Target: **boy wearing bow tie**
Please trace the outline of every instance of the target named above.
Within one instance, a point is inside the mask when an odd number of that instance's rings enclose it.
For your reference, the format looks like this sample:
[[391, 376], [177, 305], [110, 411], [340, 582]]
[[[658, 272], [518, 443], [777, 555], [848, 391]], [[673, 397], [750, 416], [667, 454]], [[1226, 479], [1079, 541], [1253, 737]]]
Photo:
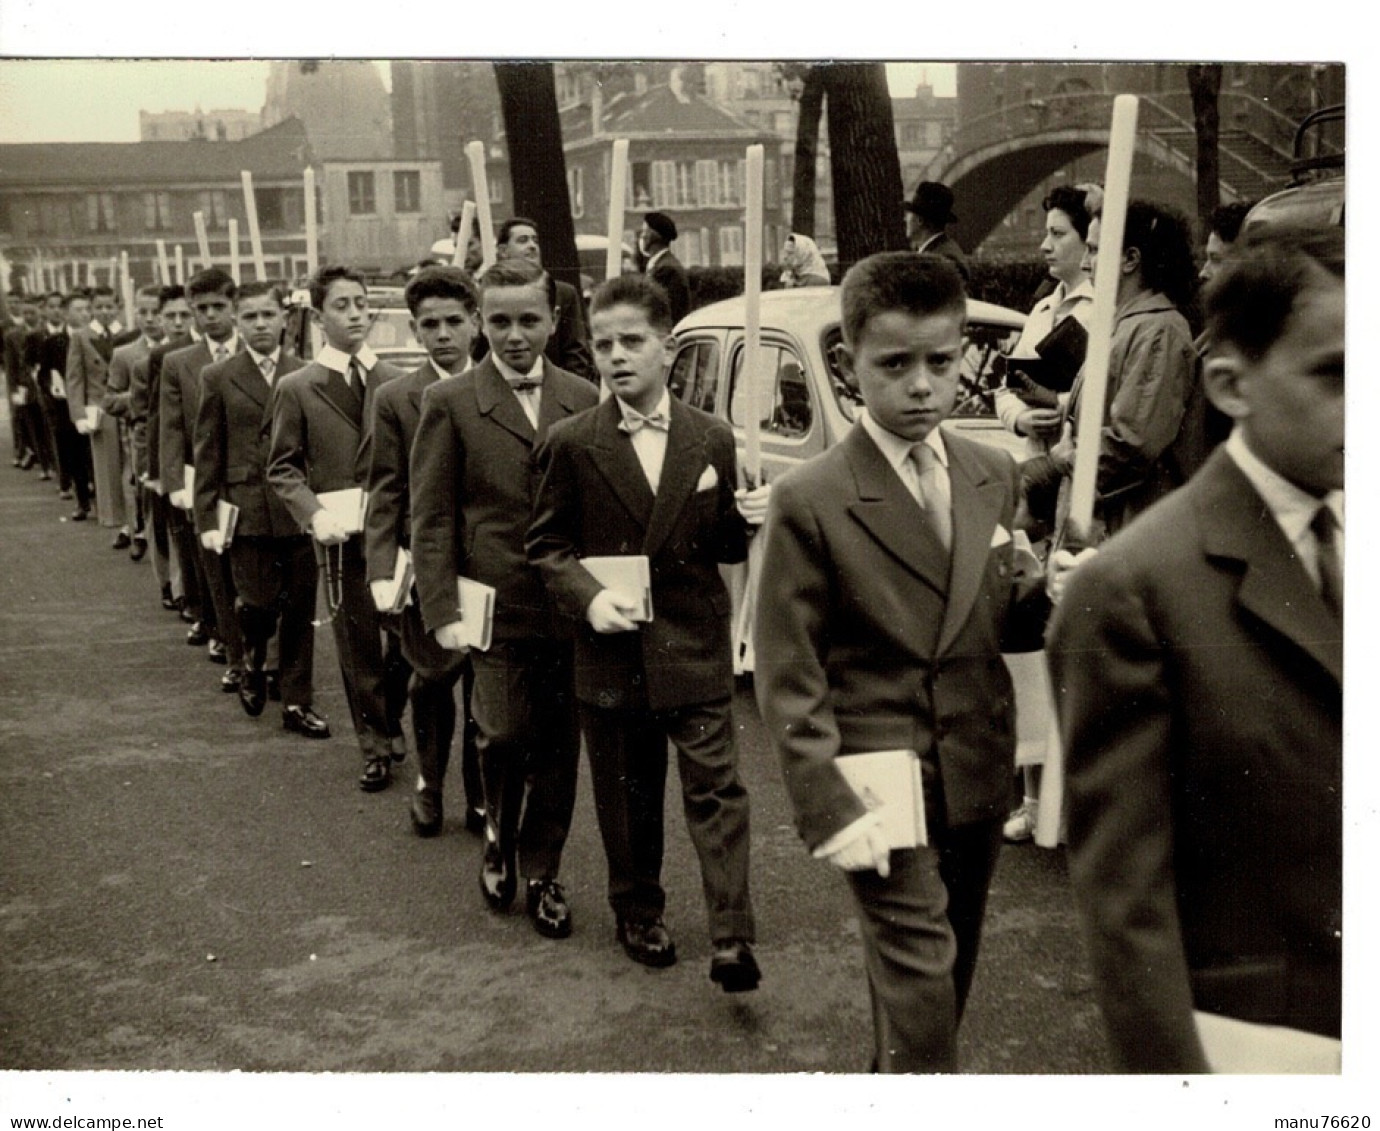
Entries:
[[[592, 297], [592, 337], [596, 366], [613, 395], [604, 404], [552, 429], [539, 458], [543, 472], [527, 546], [559, 611], [581, 622], [576, 644], [576, 692], [608, 867], [618, 939], [633, 960], [652, 966], [670, 966], [677, 955], [662, 915], [663, 800], [670, 742], [676, 746], [687, 824], [699, 858], [713, 946], [710, 977], [730, 993], [755, 989], [761, 976], [752, 953], [754, 923], [748, 888], [749, 804], [738, 774], [731, 705], [732, 681], [729, 597], [718, 566], [745, 560], [750, 523], [761, 520], [769, 488], [737, 493], [733, 434], [723, 423], [670, 397], [664, 378], [675, 346], [669, 300], [659, 284], [631, 274], [607, 281]], [[650, 571], [650, 618], [642, 596], [604, 587], [581, 562], [582, 557], [646, 555]]]

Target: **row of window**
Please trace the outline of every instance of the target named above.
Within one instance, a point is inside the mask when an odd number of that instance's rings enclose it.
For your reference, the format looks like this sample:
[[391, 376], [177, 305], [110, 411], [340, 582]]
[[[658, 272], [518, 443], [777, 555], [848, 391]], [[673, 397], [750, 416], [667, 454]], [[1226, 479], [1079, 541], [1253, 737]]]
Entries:
[[[628, 190], [628, 206], [635, 208], [742, 207], [746, 201], [746, 164], [744, 159], [706, 159], [691, 161], [632, 162]], [[775, 202], [775, 162], [769, 160], [764, 171], [765, 198], [768, 203]]]
[[[54, 195], [23, 202], [0, 201], [0, 230], [11, 231], [12, 212], [27, 213], [29, 234], [54, 236], [114, 234], [121, 230], [120, 216], [123, 211], [127, 223], [134, 221], [148, 233], [169, 232], [190, 226], [192, 211], [202, 211], [209, 231], [225, 230], [231, 215], [227, 190], [201, 190], [189, 201], [188, 194], [176, 193], [176, 211], [173, 192], [151, 191], [135, 194], [118, 194], [111, 192]], [[261, 229], [276, 231], [287, 224], [286, 189], [262, 188], [254, 190]]]
[[[371, 215], [377, 213], [376, 176], [375, 171], [349, 171], [347, 175], [348, 207], [350, 215]], [[421, 213], [421, 175], [419, 170], [394, 170], [392, 175], [394, 207], [394, 213]]]

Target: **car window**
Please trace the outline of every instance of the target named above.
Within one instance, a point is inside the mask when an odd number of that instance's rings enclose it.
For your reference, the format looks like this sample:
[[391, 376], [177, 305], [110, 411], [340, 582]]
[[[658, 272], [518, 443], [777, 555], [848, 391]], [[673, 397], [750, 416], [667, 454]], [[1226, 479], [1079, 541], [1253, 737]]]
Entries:
[[375, 316], [366, 339], [367, 343], [374, 349], [400, 349], [404, 348], [423, 349], [412, 334], [410, 328], [410, 314], [406, 308], [386, 308], [373, 311]]
[[701, 339], [681, 347], [674, 360], [668, 376], [668, 385], [672, 394], [688, 404], [709, 413], [715, 412], [719, 364], [719, 343], [712, 339]]
[[[786, 346], [767, 344], [761, 347], [761, 375], [771, 383], [762, 390], [760, 423], [763, 433], [789, 439], [802, 438], [810, 433], [814, 416], [812, 399], [805, 367], [793, 350]], [[730, 383], [730, 422], [736, 425], [744, 424], [747, 412], [745, 387], [740, 387], [738, 379], [746, 352], [741, 347], [735, 352]]]

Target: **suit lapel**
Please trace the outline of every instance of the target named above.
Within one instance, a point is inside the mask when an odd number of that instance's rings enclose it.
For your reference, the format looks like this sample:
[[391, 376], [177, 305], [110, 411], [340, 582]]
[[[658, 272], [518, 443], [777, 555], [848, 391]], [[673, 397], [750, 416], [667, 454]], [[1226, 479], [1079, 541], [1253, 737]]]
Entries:
[[1340, 684], [1342, 678], [1343, 640], [1341, 627], [1329, 613], [1315, 585], [1257, 492], [1225, 451], [1218, 450], [1204, 468], [1198, 506], [1205, 553], [1209, 556], [1234, 560], [1245, 564], [1238, 592], [1238, 603], [1246, 610], [1308, 654]]
[[[536, 432], [521, 405], [490, 358], [486, 357], [474, 372], [474, 381], [478, 408], [481, 413], [531, 446], [536, 442]], [[550, 390], [544, 389], [542, 397], [544, 410]]]
[[228, 376], [229, 382], [261, 408], [266, 406], [269, 400], [270, 388], [257, 366], [247, 353], [236, 356]]
[[1006, 500], [1002, 482], [990, 478], [983, 467], [964, 446], [946, 435], [953, 520], [953, 539], [949, 594], [937, 652], [941, 655], [954, 641], [966, 622], [986, 577], [992, 537]]
[[666, 453], [651, 515], [644, 540], [644, 551], [649, 557], [653, 556], [666, 540], [688, 501], [707, 462], [702, 433], [682, 403], [672, 396]]
[[948, 592], [948, 554], [930, 527], [918, 505], [892, 467], [861, 425], [856, 425], [843, 441], [846, 457], [853, 472], [857, 496], [848, 510], [871, 537], [901, 564], [943, 596]]
[[310, 383], [313, 389], [327, 405], [357, 432], [362, 432], [362, 422], [355, 414], [357, 408], [346, 399], [347, 390], [343, 387], [343, 378], [332, 382], [333, 371], [319, 365]]
[[646, 530], [651, 520], [656, 499], [652, 491], [628, 436], [619, 430], [618, 425], [621, 418], [616, 399], [611, 397], [597, 408], [593, 445], [598, 454], [595, 464], [608, 483], [613, 492], [636, 522]]

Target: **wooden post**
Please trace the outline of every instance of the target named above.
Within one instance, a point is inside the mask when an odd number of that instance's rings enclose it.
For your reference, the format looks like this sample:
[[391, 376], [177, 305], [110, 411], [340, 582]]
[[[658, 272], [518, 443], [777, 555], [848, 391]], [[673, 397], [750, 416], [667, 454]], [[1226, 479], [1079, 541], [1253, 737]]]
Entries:
[[480, 274], [496, 261], [496, 245], [487, 178], [484, 144], [482, 140], [476, 140], [466, 144], [466, 153], [469, 163], [475, 198], [476, 209], [481, 239], [483, 257], [480, 269]]
[[257, 280], [265, 281], [267, 276], [253, 184], [252, 172], [244, 169], [241, 173], [242, 186], [252, 251]]
[[607, 222], [608, 244], [606, 255], [606, 279], [614, 278], [622, 274], [622, 250], [629, 149], [629, 141], [625, 137], [613, 141], [610, 174], [610, 187]]
[[749, 489], [762, 483], [760, 435], [760, 313], [763, 248], [764, 146], [760, 145], [748, 146], [746, 156], [746, 219], [744, 269], [745, 290], [744, 360], [740, 377], [745, 391], [743, 403], [747, 405], [743, 422], [745, 438], [744, 471]]
[[304, 215], [306, 235], [306, 246], [307, 268], [309, 275], [315, 275], [318, 269], [318, 237], [316, 203], [316, 189], [315, 170], [308, 166], [303, 173], [304, 201]]

